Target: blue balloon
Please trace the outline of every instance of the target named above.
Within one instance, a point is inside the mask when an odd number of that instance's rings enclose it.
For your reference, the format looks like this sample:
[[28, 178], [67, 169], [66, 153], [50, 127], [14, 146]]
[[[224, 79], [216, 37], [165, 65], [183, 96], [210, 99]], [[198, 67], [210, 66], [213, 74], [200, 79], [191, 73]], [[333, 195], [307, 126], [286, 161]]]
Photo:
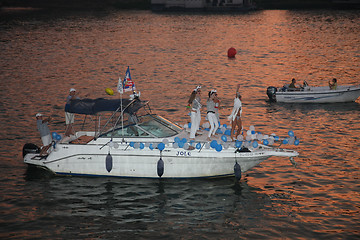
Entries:
[[186, 143], [187, 141], [187, 139], [186, 138], [182, 138], [181, 142]]
[[256, 141], [254, 141], [252, 145], [253, 145], [254, 148], [257, 148], [258, 146], [258, 142]]
[[227, 128], [227, 124], [223, 124], [223, 127], [226, 128]]
[[236, 141], [235, 143], [235, 147], [238, 148], [240, 148], [242, 145], [242, 141]]
[[215, 149], [216, 149], [217, 152], [221, 152], [222, 150], [223, 149], [221, 144], [218, 144]]
[[55, 132], [52, 132], [52, 138], [55, 139], [56, 139], [56, 136], [59, 135]]
[[269, 143], [270, 142], [266, 139], [264, 139], [263, 142], [264, 145], [268, 145]]
[[284, 139], [283, 142], [283, 144], [287, 144], [288, 143], [288, 139]]
[[179, 148], [183, 148], [185, 143], [181, 141], [178, 143]]
[[140, 149], [144, 149], [145, 146], [144, 143], [140, 143]]
[[210, 131], [210, 128], [206, 128], [203, 130], [207, 131]]
[[291, 137], [295, 136], [294, 135], [294, 133], [291, 129], [289, 132], [288, 130], [288, 135]]
[[175, 137], [174, 140], [176, 143], [180, 142], [181, 141], [179, 137]]
[[201, 143], [197, 143], [196, 145], [196, 149], [200, 149], [201, 147]]
[[226, 130], [225, 130], [224, 134], [230, 136], [231, 135], [231, 131], [232, 130], [228, 129]]
[[149, 146], [149, 149], [152, 150], [154, 149], [152, 142]]
[[251, 134], [255, 134], [256, 133], [253, 129], [251, 132]]
[[132, 146], [133, 148], [135, 143], [134, 142], [130, 142], [129, 146], [130, 144], [131, 148]]
[[188, 123], [188, 128], [191, 128], [191, 122]]
[[222, 135], [221, 138], [222, 141], [227, 142], [227, 137], [224, 135]]
[[220, 130], [222, 129], [217, 129], [216, 133], [221, 134], [222, 134], [224, 133]]
[[60, 137], [62, 136], [57, 134], [55, 138], [57, 140], [61, 140], [62, 137]]
[[210, 145], [212, 148], [216, 148], [216, 147], [218, 144], [216, 140], [212, 140], [214, 141], [211, 141]]
[[295, 146], [299, 145], [300, 141], [301, 140], [296, 139], [294, 142], [294, 145], [297, 145]]
[[165, 148], [165, 144], [161, 142], [162, 143], [157, 144], [159, 145], [157, 146], [160, 151], [161, 151]]
[[275, 141], [278, 141], [280, 139], [279, 136], [274, 136]]

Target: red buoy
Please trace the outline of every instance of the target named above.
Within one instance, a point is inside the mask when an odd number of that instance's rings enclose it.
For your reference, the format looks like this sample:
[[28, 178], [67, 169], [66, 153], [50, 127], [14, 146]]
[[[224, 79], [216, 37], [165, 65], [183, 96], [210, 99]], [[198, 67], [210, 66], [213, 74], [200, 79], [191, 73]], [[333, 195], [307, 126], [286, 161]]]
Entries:
[[235, 48], [232, 47], [228, 49], [228, 57], [231, 58], [235, 58], [235, 56], [237, 52]]

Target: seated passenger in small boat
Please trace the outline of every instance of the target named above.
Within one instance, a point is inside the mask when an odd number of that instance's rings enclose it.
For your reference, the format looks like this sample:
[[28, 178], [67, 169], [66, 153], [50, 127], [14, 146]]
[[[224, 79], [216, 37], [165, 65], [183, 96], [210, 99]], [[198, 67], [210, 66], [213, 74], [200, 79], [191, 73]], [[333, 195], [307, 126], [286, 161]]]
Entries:
[[288, 90], [291, 91], [300, 91], [300, 88], [295, 85], [296, 83], [296, 82], [295, 78], [293, 78], [291, 83], [288, 87]]
[[331, 82], [329, 80], [329, 86], [330, 90], [336, 90], [337, 88], [337, 79], [335, 78], [333, 78]]

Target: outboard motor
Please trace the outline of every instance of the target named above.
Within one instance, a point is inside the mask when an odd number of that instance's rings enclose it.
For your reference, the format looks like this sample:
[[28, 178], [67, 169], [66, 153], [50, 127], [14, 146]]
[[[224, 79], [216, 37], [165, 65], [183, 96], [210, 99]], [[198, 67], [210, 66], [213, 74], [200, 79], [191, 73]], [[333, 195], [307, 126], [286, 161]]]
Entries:
[[278, 88], [274, 87], [271, 86], [267, 88], [267, 94], [270, 100], [271, 101], [276, 102], [276, 95], [277, 89]]
[[32, 143], [26, 143], [23, 147], [23, 156], [24, 158], [26, 154], [31, 153], [40, 153], [40, 148], [36, 145]]

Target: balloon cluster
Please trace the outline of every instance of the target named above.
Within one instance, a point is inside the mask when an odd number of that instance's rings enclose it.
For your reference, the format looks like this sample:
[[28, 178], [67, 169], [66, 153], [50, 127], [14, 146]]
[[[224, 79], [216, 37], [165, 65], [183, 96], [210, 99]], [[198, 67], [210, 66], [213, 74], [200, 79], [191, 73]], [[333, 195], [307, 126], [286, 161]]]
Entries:
[[52, 132], [52, 139], [55, 141], [60, 141], [62, 138], [62, 136], [55, 132]]
[[[276, 142], [283, 143], [281, 144], [299, 145], [300, 141], [296, 137], [291, 129], [288, 133], [289, 137], [281, 138], [274, 133], [267, 135], [260, 132], [256, 132], [254, 126], [250, 126], [249, 130], [243, 132], [244, 135], [239, 135], [234, 143], [228, 140], [228, 138], [231, 134], [231, 129], [225, 124], [219, 128], [219, 133], [223, 135], [221, 135], [220, 141], [214, 140], [210, 142], [205, 142], [203, 143], [192, 140], [189, 141], [187, 138], [183, 138], [175, 137], [174, 142], [170, 143], [168, 139], [163, 139], [163, 141], [159, 143], [152, 143], [130, 142], [129, 146], [135, 149], [143, 149], [148, 147], [151, 151], [156, 148], [162, 151], [168, 146], [172, 146], [174, 149], [178, 148], [182, 148], [186, 150], [194, 149], [201, 150], [204, 146], [207, 150], [211, 148], [220, 153], [223, 149], [228, 149], [229, 147], [240, 148], [244, 147], [247, 148], [251, 147], [255, 148], [259, 147], [259, 144], [268, 145], [272, 145]], [[208, 130], [209, 125], [208, 121], [201, 126], [205, 129], [203, 130]], [[190, 128], [191, 124], [189, 123], [184, 125], [184, 128]]]
[[168, 145], [169, 141], [168, 139], [164, 139], [162, 142], [158, 143], [153, 143], [145, 142], [147, 143], [137, 142], [131, 142], [130, 141], [129, 146], [134, 148], [135, 149], [141, 149], [149, 148], [150, 150], [154, 150], [156, 148], [160, 150], [161, 151], [165, 149], [166, 145]]
[[264, 134], [255, 131], [255, 127], [253, 125], [246, 131], [246, 135], [245, 137], [241, 135], [238, 136], [237, 141], [241, 142], [242, 144], [245, 139], [244, 146], [244, 147], [248, 147], [251, 146], [255, 148], [259, 147], [259, 142], [266, 146], [269, 145], [274, 145], [275, 142], [279, 142], [282, 140], [282, 144], [296, 145], [300, 145], [300, 140], [296, 138], [293, 131], [292, 130], [288, 131], [288, 133], [289, 137], [283, 138], [282, 139], [278, 136], [274, 133], [270, 134], [271, 135]]

